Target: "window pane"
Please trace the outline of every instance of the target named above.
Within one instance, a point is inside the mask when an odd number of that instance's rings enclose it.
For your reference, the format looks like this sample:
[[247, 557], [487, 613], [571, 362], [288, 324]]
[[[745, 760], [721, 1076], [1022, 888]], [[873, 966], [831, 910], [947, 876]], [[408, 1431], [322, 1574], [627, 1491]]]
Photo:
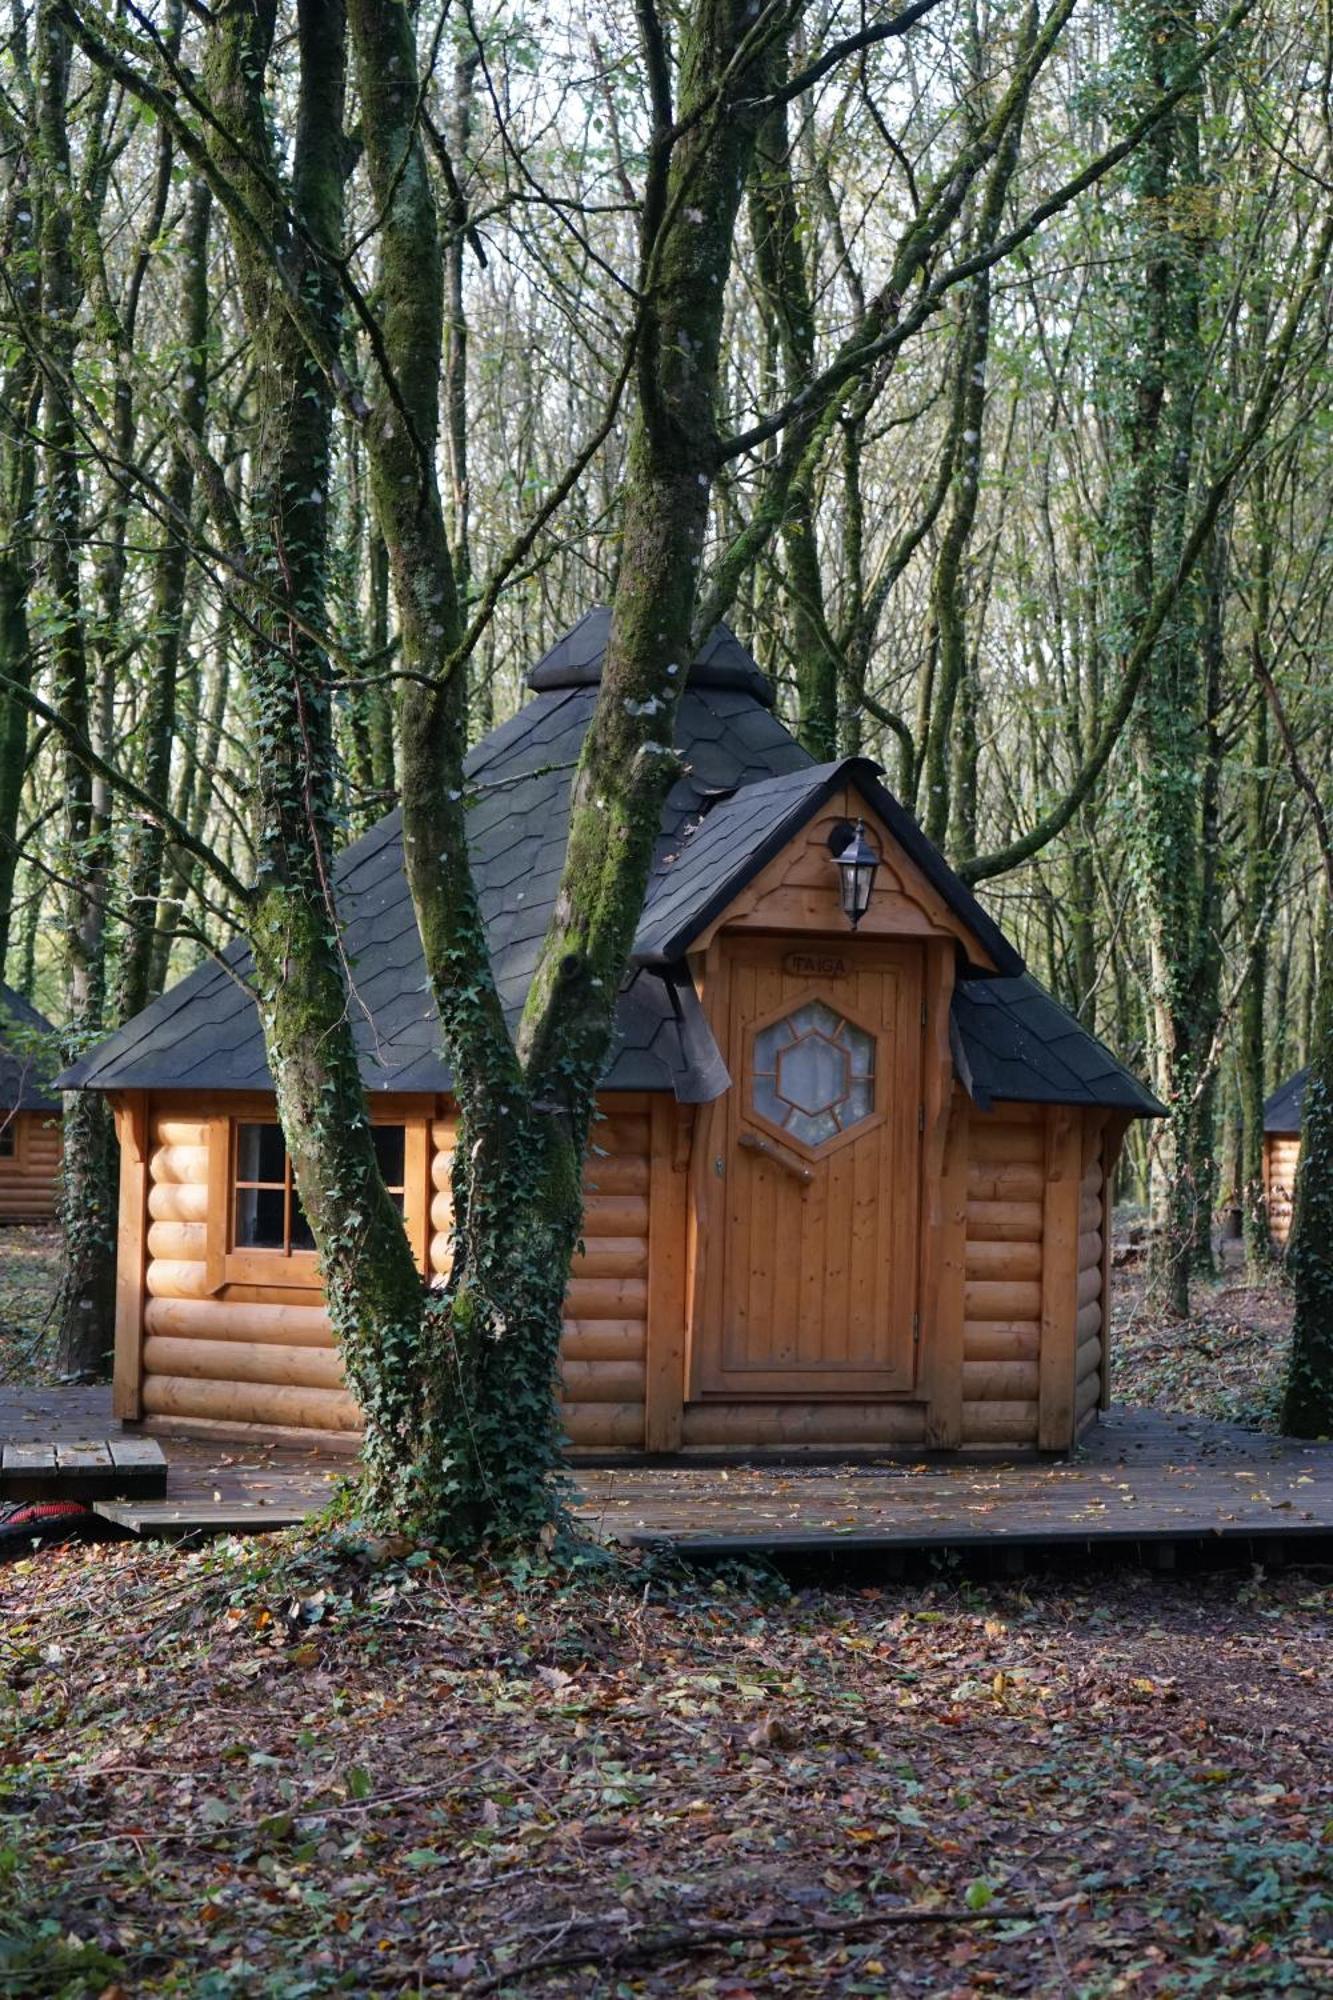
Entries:
[[873, 1037], [848, 1023], [842, 1037], [849, 1050], [851, 1058], [851, 1069], [853, 1076], [870, 1078], [874, 1072], [875, 1041]]
[[778, 1096], [772, 1080], [762, 1076], [755, 1076], [753, 1083], [753, 1108], [761, 1115], [781, 1126], [786, 1120], [790, 1108]]
[[873, 1114], [876, 1038], [818, 999], [795, 1008], [785, 1021], [767, 1026], [755, 1033], [752, 1108], [809, 1145], [820, 1145]]
[[405, 1178], [405, 1128], [401, 1126], [374, 1126], [372, 1130], [372, 1138], [381, 1173], [387, 1186], [391, 1189], [401, 1187]]
[[237, 1181], [281, 1183], [284, 1179], [286, 1151], [281, 1129], [277, 1124], [240, 1123], [237, 1128]]
[[778, 1049], [790, 1042], [792, 1038], [786, 1023], [776, 1023], [762, 1030], [756, 1035], [754, 1047], [754, 1067], [756, 1071], [770, 1075], [774, 1073]]
[[839, 1107], [838, 1113], [842, 1127], [845, 1128], [870, 1115], [873, 1109], [873, 1085], [868, 1079], [852, 1083], [846, 1102]]
[[13, 1158], [16, 1154], [16, 1128], [12, 1121], [0, 1127], [0, 1158]]
[[312, 1251], [316, 1248], [313, 1232], [302, 1208], [294, 1183], [291, 1193], [291, 1251]]
[[284, 1191], [280, 1188], [242, 1188], [237, 1190], [235, 1240], [238, 1247], [282, 1250], [284, 1246]]
[[816, 1146], [837, 1135], [839, 1128], [835, 1114], [830, 1110], [811, 1116], [799, 1111], [792, 1112], [789, 1117], [787, 1128], [792, 1135], [807, 1145]]
[[805, 1036], [792, 1047], [783, 1051], [779, 1059], [778, 1087], [782, 1096], [800, 1110], [812, 1114], [828, 1109], [841, 1100], [847, 1089], [847, 1057], [842, 1049], [818, 1033]]

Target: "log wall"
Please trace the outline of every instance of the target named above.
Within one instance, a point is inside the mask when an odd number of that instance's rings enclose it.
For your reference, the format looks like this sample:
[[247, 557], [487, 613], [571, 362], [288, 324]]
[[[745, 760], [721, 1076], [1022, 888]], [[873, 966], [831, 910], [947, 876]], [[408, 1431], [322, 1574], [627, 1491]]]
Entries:
[[1033, 1445], [1037, 1440], [1040, 1377], [1045, 1139], [1041, 1112], [1033, 1107], [1001, 1106], [991, 1113], [972, 1112], [968, 1137], [966, 1244], [964, 1285], [962, 1441], [964, 1445]]
[[1038, 1446], [1044, 1450], [1067, 1450], [1077, 1429], [1092, 1419], [1100, 1396], [1104, 1346], [1103, 1117], [1098, 1113], [1051, 1107], [1000, 1105], [987, 1114], [972, 1110], [968, 1135], [967, 1202], [963, 1335], [962, 1444], [978, 1446]]
[[[1102, 1138], [1091, 1119], [1056, 1108], [1003, 1105], [962, 1117], [957, 1140], [967, 1168], [961, 1291], [961, 1395], [956, 1440], [964, 1446], [1064, 1448], [1093, 1414], [1100, 1394], [1105, 1345]], [[225, 1282], [226, 1170], [211, 1157], [210, 1139], [226, 1125], [162, 1098], [144, 1114], [142, 1312], [127, 1313], [117, 1378], [126, 1382], [121, 1414], [357, 1434], [359, 1423], [319, 1292], [303, 1285]], [[651, 1099], [622, 1095], [604, 1100], [585, 1174], [585, 1235], [570, 1275], [560, 1361], [560, 1403], [570, 1444], [587, 1450], [643, 1449], [646, 1431], [650, 1214], [672, 1165], [664, 1148], [655, 1175]], [[939, 1330], [928, 1316], [921, 1325], [922, 1377], [917, 1397], [887, 1400], [687, 1402], [667, 1449], [881, 1445], [909, 1449], [937, 1439], [928, 1429], [932, 1397], [940, 1392], [931, 1356]], [[431, 1188], [415, 1209], [425, 1277], [447, 1275], [454, 1116], [441, 1104], [419, 1125]]]
[[[272, 1285], [220, 1283], [225, 1175], [210, 1158], [211, 1123], [165, 1101], [149, 1114], [145, 1273], [139, 1394], [144, 1415], [356, 1433], [360, 1422], [318, 1291]], [[584, 1246], [572, 1265], [561, 1354], [561, 1407], [571, 1444], [602, 1448], [643, 1446], [650, 1193], [648, 1100], [616, 1096], [594, 1128], [587, 1172]], [[427, 1122], [431, 1188], [426, 1275], [446, 1276], [449, 1266], [450, 1183], [455, 1125], [452, 1111], [440, 1111]]]
[[1102, 1397], [1108, 1326], [1108, 1306], [1105, 1257], [1106, 1195], [1102, 1139], [1098, 1133], [1089, 1149], [1080, 1187], [1075, 1377], [1075, 1425], [1078, 1432], [1093, 1422]]
[[[560, 1362], [560, 1405], [567, 1436], [573, 1446], [605, 1449], [643, 1447], [645, 1436], [646, 1335], [648, 1304], [650, 1181], [650, 1103], [646, 1097], [616, 1096], [603, 1100], [603, 1115], [594, 1126], [584, 1180], [585, 1201], [583, 1246], [573, 1260], [566, 1298]], [[432, 1123], [431, 1271], [442, 1278], [449, 1270], [450, 1190], [455, 1124], [452, 1111]]]
[[[227, 1217], [210, 1208], [211, 1122], [169, 1104], [152, 1112], [148, 1122], [148, 1193], [141, 1396], [145, 1416], [270, 1425], [348, 1433], [359, 1429], [359, 1412], [345, 1385], [329, 1319], [316, 1293], [273, 1287], [218, 1285], [217, 1278]], [[225, 1169], [212, 1185], [225, 1187]]]
[[1300, 1134], [1266, 1133], [1264, 1141], [1265, 1186], [1270, 1230], [1275, 1242], [1285, 1249], [1291, 1232], [1295, 1186], [1300, 1151]]
[[14, 1154], [0, 1158], [0, 1223], [43, 1220], [52, 1217], [57, 1211], [61, 1148], [59, 1115], [43, 1111], [21, 1111], [11, 1115], [6, 1128], [14, 1134]]

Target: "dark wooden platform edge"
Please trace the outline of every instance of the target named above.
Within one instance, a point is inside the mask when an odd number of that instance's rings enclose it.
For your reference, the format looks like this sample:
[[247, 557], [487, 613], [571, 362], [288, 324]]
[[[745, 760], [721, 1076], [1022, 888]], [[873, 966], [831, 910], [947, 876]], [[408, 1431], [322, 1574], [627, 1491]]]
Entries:
[[82, 1502], [161, 1498], [167, 1491], [167, 1460], [155, 1440], [117, 1436], [108, 1439], [0, 1444], [0, 1501], [68, 1500]]
[[946, 1528], [923, 1534], [892, 1528], [834, 1531], [743, 1532], [733, 1535], [694, 1535], [687, 1531], [647, 1530], [606, 1534], [623, 1546], [704, 1561], [858, 1555], [888, 1556], [986, 1552], [1002, 1549], [1031, 1556], [1062, 1550], [1138, 1547], [1171, 1550], [1239, 1543], [1280, 1552], [1287, 1544], [1323, 1545], [1333, 1550], [1333, 1524], [1318, 1522], [1269, 1527], [1254, 1523], [1238, 1522], [1207, 1527], [1193, 1524], [1117, 1529], [1071, 1525], [964, 1531]]

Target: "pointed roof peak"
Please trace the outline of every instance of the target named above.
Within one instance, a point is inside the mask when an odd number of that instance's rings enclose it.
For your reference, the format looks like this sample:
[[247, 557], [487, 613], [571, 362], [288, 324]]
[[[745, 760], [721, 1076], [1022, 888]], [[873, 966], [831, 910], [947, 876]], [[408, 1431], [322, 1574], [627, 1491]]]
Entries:
[[[856, 754], [820, 764], [811, 763], [742, 786], [718, 802], [687, 831], [653, 877], [632, 951], [635, 964], [658, 967], [678, 961], [691, 943], [843, 784], [853, 786], [1001, 973], [1012, 976], [1023, 973], [1023, 959], [906, 810], [881, 783], [882, 765]], [[991, 969], [982, 955], [975, 969]]]
[[[598, 685], [609, 640], [612, 614], [609, 605], [595, 605], [547, 651], [527, 675], [527, 685], [534, 693]], [[688, 685], [694, 688], [719, 688], [745, 692], [768, 709], [774, 707], [774, 687], [726, 623], [718, 623], [688, 669]]]

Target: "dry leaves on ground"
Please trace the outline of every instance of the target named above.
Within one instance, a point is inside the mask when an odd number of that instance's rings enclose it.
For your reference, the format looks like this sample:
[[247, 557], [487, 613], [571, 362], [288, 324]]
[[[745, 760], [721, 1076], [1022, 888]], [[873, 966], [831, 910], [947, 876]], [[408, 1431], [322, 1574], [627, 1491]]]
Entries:
[[1310, 1576], [1149, 1581], [1125, 1572], [1018, 1587], [785, 1588], [774, 1579], [692, 1577], [656, 1567], [475, 1574], [414, 1556], [376, 1563], [355, 1540], [275, 1539], [192, 1556], [129, 1545], [48, 1554], [0, 1573], [6, 1694], [0, 1712], [1, 1993], [298, 1997], [334, 1993], [747, 1996], [752, 1994], [1057, 1995], [1315, 1994], [1333, 1985], [1333, 1776], [1327, 1755], [1333, 1592]]

